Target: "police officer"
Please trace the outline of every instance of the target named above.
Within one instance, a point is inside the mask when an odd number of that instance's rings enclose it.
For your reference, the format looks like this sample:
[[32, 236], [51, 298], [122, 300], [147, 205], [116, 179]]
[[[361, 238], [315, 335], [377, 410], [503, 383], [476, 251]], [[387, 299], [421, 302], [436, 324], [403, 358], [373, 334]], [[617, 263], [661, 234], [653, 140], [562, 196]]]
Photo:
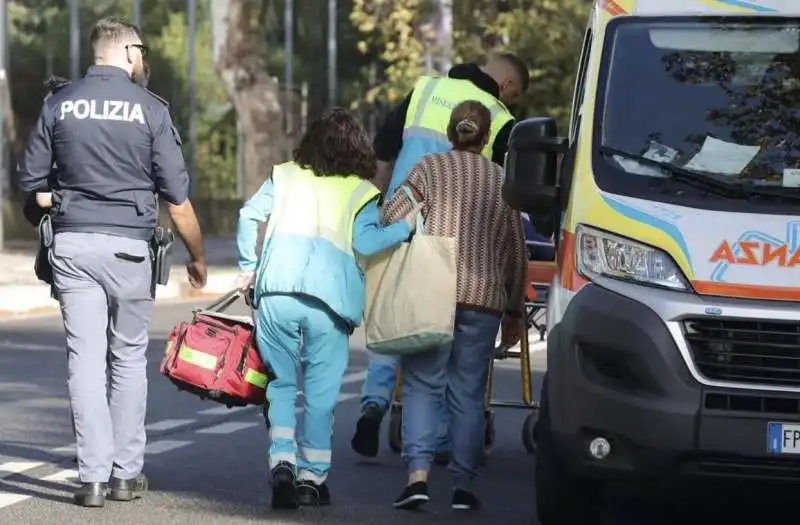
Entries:
[[[81, 487], [75, 492], [74, 501], [81, 506], [102, 507], [107, 498], [126, 502], [135, 498], [148, 487], [142, 471], [146, 439], [144, 425], [147, 394], [146, 355], [154, 286], [150, 244], [157, 222], [157, 194], [167, 202], [169, 216], [193, 259], [187, 266], [190, 284], [199, 289], [205, 285], [206, 271], [201, 234], [195, 213], [188, 198], [189, 181], [180, 148], [181, 140], [173, 124], [166, 103], [135, 83], [143, 74], [143, 60], [147, 52], [136, 27], [116, 18], [99, 20], [90, 35], [94, 61], [86, 76], [49, 97], [30, 136], [18, 168], [18, 184], [24, 192], [36, 191], [46, 184], [54, 163], [51, 216], [55, 235], [50, 251], [54, 283], [63, 316], [68, 354], [68, 385], [75, 426]], [[107, 358], [111, 374], [107, 386]]]
[[[26, 218], [34, 227], [38, 226], [44, 213], [48, 209], [52, 207], [52, 195], [49, 190], [49, 184], [45, 184], [35, 192], [29, 195], [24, 205], [23, 212]], [[53, 75], [48, 78], [44, 84], [48, 91], [44, 100], [46, 100], [54, 94], [71, 83], [69, 79]], [[146, 61], [143, 64], [142, 75], [132, 75], [132, 80], [141, 87], [146, 88], [149, 81], [149, 67]]]
[[[530, 81], [528, 69], [524, 62], [514, 54], [506, 53], [491, 57], [483, 64], [471, 63], [459, 64], [450, 69], [446, 77], [422, 76], [402, 102], [392, 109], [376, 136], [374, 145], [378, 160], [378, 175], [375, 182], [387, 193], [387, 200], [405, 180], [410, 169], [425, 155], [447, 151], [451, 148], [446, 132], [452, 109], [465, 100], [477, 100], [491, 110], [490, 140], [482, 154], [503, 166], [507, 143], [514, 121], [511, 111], [518, 105]], [[389, 406], [396, 375], [397, 359], [392, 356], [372, 355], [361, 395], [362, 415], [358, 421], [351, 445], [356, 452], [367, 457], [373, 457], [378, 453], [380, 424]], [[437, 447], [436, 462], [442, 464], [448, 461], [446, 430], [442, 424]], [[504, 330], [509, 331], [512, 324], [506, 322]]]

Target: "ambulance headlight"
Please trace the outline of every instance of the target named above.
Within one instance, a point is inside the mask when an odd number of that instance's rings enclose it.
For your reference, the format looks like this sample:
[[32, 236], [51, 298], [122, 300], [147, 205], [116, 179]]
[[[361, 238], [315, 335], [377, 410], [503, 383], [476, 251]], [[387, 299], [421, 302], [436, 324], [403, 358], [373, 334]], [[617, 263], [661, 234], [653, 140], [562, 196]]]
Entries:
[[662, 250], [631, 240], [579, 224], [576, 233], [576, 267], [579, 273], [591, 281], [597, 275], [647, 285], [685, 291], [690, 289], [686, 279], [672, 258]]

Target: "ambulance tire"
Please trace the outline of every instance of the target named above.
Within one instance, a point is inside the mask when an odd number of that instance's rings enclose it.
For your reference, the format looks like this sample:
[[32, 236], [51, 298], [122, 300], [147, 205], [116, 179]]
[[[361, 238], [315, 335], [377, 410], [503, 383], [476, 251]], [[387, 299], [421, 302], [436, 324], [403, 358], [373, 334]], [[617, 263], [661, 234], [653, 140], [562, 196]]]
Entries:
[[561, 465], [550, 428], [550, 419], [546, 388], [547, 380], [546, 378], [542, 391], [541, 406], [535, 435], [537, 448], [535, 469], [537, 513], [540, 525], [598, 525], [601, 521], [600, 511], [602, 506], [602, 486], [596, 481], [580, 479], [570, 475]]
[[393, 406], [391, 411], [389, 424], [388, 437], [389, 445], [391, 450], [396, 453], [400, 453], [402, 450], [402, 407], [397, 406]]

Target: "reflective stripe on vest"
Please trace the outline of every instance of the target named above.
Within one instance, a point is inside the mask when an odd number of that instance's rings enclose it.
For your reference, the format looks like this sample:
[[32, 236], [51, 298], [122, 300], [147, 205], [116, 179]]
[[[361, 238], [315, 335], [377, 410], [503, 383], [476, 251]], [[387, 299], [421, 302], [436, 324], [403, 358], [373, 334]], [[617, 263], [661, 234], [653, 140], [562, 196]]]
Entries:
[[276, 233], [321, 238], [328, 241], [348, 255], [354, 256], [352, 245], [352, 230], [356, 215], [368, 202], [379, 195], [379, 190], [370, 182], [354, 176], [333, 176], [317, 177], [312, 171], [302, 168], [293, 162], [288, 162], [274, 167], [272, 175], [275, 191], [273, 211], [269, 219], [265, 239]]
[[403, 136], [428, 138], [448, 142], [446, 134], [452, 110], [459, 104], [467, 100], [477, 100], [489, 109], [491, 116], [490, 139], [482, 154], [491, 160], [494, 142], [498, 133], [513, 117], [506, 107], [497, 99], [468, 80], [443, 77], [422, 76], [414, 88], [407, 114]]

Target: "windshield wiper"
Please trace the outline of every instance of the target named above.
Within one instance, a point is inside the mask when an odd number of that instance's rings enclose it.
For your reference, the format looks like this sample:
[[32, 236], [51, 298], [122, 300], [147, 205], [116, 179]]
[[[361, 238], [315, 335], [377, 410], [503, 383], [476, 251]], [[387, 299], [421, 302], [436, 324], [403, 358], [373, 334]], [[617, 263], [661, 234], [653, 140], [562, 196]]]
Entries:
[[697, 172], [675, 165], [655, 160], [636, 154], [606, 146], [601, 146], [600, 151], [605, 155], [615, 155], [629, 159], [664, 170], [670, 174], [673, 179], [679, 180], [702, 187], [704, 189], [713, 191], [720, 195], [736, 198], [741, 198], [747, 195], [745, 188], [740, 185], [728, 183], [713, 176]]
[[750, 183], [741, 184], [742, 189], [749, 195], [767, 196], [788, 201], [800, 201], [800, 193], [798, 193], [797, 188], [787, 188], [779, 189], [771, 187], [763, 187]]

